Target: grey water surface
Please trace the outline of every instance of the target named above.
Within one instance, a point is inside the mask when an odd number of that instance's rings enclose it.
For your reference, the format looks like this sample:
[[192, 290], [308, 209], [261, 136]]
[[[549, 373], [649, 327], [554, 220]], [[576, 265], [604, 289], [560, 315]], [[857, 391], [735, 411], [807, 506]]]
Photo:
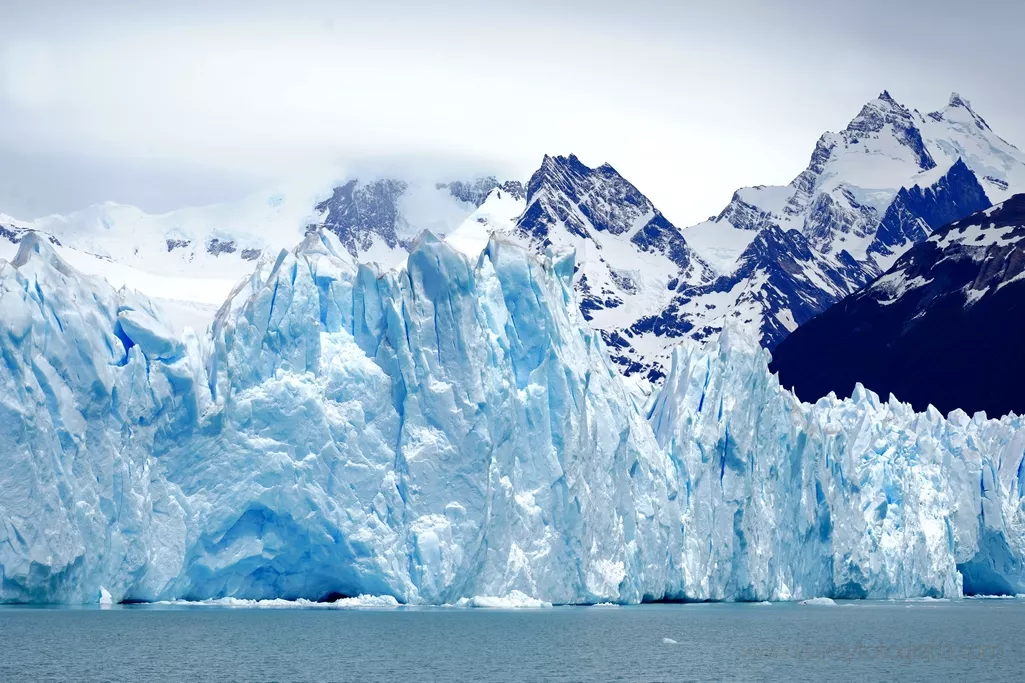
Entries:
[[857, 602], [826, 606], [735, 604], [648, 605], [629, 607], [572, 607], [532, 610], [502, 610], [449, 608], [370, 610], [228, 608], [224, 607], [126, 606], [109, 609], [0, 607], [0, 681], [93, 681], [174, 682], [235, 681], [535, 681], [958, 680], [1025, 681], [1025, 599], [921, 602]]

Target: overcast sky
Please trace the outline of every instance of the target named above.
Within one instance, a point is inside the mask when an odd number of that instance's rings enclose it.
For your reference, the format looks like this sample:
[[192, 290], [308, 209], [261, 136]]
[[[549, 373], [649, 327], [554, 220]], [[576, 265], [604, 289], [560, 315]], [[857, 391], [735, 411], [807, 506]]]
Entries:
[[23, 218], [68, 211], [107, 199], [138, 205], [149, 211], [227, 200], [323, 166], [369, 169], [406, 167], [440, 176], [490, 171], [525, 180], [545, 154], [577, 153], [588, 165], [609, 161], [682, 227], [718, 212], [740, 185], [786, 183], [805, 166], [819, 134], [839, 129], [884, 88], [906, 105], [927, 112], [942, 107], [953, 89], [963, 94], [1002, 137], [1025, 147], [1025, 43], [1023, 2], [924, 0], [669, 2], [635, 0], [616, 2], [415, 0], [248, 2], [77, 0], [0, 0], [0, 212]]

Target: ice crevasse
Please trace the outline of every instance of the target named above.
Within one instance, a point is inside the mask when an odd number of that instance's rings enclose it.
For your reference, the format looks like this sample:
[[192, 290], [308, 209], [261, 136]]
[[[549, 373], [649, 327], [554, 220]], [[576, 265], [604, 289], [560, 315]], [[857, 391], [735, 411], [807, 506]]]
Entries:
[[859, 390], [851, 400], [801, 404], [767, 372], [767, 355], [741, 330], [731, 329], [710, 346], [681, 345], [665, 384], [643, 410], [629, 393], [572, 299], [573, 255], [538, 258], [496, 238], [474, 259], [427, 234], [419, 239], [403, 269], [386, 273], [354, 262], [331, 234], [313, 233], [296, 249], [265, 262], [233, 291], [207, 334], [175, 338], [146, 298], [75, 272], [36, 235], [26, 237], [15, 260], [0, 267], [0, 601], [95, 602], [106, 592], [112, 600], [323, 599], [335, 596], [390, 595], [405, 603], [455, 603], [464, 597], [520, 595], [551, 603], [635, 602], [660, 599], [751, 600], [833, 597], [906, 597], [1025, 592], [1025, 426], [1022, 419], [923, 413]]

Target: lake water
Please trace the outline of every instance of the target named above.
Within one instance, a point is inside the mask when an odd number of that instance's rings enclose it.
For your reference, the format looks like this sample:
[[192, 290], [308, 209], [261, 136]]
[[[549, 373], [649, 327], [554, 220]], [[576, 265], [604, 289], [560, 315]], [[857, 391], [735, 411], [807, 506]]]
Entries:
[[948, 602], [864, 602], [826, 606], [727, 604], [650, 605], [618, 608], [585, 607], [532, 610], [432, 609], [352, 610], [132, 606], [98, 609], [0, 607], [0, 681], [183, 681], [521, 681], [887, 680], [1025, 680], [1025, 600], [967, 600]]

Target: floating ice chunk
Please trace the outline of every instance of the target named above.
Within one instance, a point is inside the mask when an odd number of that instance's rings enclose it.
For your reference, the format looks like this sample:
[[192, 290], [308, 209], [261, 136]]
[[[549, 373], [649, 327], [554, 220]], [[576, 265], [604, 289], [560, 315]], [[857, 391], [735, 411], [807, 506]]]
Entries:
[[503, 597], [489, 596], [476, 596], [465, 601], [465, 606], [479, 608], [515, 609], [522, 608], [548, 608], [552, 607], [552, 603], [544, 601], [531, 597], [520, 591], [514, 590]]
[[822, 606], [837, 606], [837, 603], [833, 599], [826, 597], [816, 597], [798, 602], [799, 605]]
[[667, 637], [664, 637], [661, 642], [664, 644], [669, 645], [677, 645], [678, 641], [675, 640]]
[[399, 602], [393, 596], [387, 595], [361, 595], [357, 597], [347, 598], [342, 598], [332, 603], [326, 603], [331, 607], [339, 609], [385, 608], [397, 608], [401, 606]]

